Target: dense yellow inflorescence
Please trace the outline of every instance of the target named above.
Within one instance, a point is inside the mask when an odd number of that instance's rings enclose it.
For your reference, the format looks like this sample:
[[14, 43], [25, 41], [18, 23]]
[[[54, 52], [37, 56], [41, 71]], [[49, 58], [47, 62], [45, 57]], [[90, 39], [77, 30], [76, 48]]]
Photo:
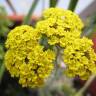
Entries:
[[65, 10], [61, 8], [50, 8], [46, 10], [45, 10], [43, 14], [44, 18], [46, 19], [50, 18], [54, 18], [56, 21], [58, 25], [59, 26], [63, 26], [64, 29], [69, 28], [72, 30], [72, 29], [75, 30], [76, 29], [77, 30], [81, 30], [83, 28], [83, 24], [81, 20], [78, 16], [78, 15], [73, 12], [69, 10]]
[[[59, 8], [50, 8], [46, 10], [45, 10], [43, 14], [44, 19], [42, 20], [37, 23], [35, 28], [30, 27], [32, 26], [24, 25], [17, 27], [11, 31], [8, 35], [6, 43], [6, 48], [8, 49], [5, 55], [5, 65], [6, 67], [9, 71], [12, 77], [16, 77], [19, 78], [19, 83], [24, 87], [33, 87], [31, 88], [43, 86], [46, 80], [51, 74], [54, 68], [54, 63], [52, 62], [57, 61], [54, 59], [59, 59], [54, 56], [58, 53], [53, 49], [58, 46], [59, 46], [59, 48], [64, 50], [62, 54], [60, 52], [60, 54], [66, 65], [66, 67], [65, 74], [70, 77], [80, 76], [83, 79], [88, 79], [89, 75], [96, 74], [96, 55], [93, 49], [92, 48], [93, 44], [91, 40], [86, 37], [81, 38], [81, 34], [83, 26], [83, 24], [79, 17], [74, 13], [68, 10], [66, 10]], [[47, 38], [45, 39], [44, 40], [42, 38]], [[43, 43], [42, 44], [42, 40], [43, 40]]]
[[92, 41], [85, 37], [84, 37], [80, 39], [79, 38], [74, 40], [73, 44], [71, 46], [67, 46], [67, 48], [65, 48], [63, 57], [64, 59], [65, 64], [66, 62], [67, 68], [65, 71], [65, 73], [68, 75], [66, 76], [73, 77], [78, 76], [85, 80], [89, 78], [90, 75], [94, 73], [95, 75], [96, 73], [96, 63], [95, 65], [96, 61], [96, 54], [95, 54], [93, 49], [90, 47], [93, 45]]
[[19, 83], [22, 84], [23, 87], [36, 87], [43, 86], [45, 81], [50, 75], [54, 67], [53, 63], [52, 65], [54, 58], [55, 60], [55, 56], [54, 52], [48, 49], [48, 50], [43, 51], [43, 46], [39, 45], [38, 40], [40, 37], [36, 31], [31, 27], [26, 25], [22, 25], [22, 26], [17, 27], [11, 31], [8, 35], [8, 38], [6, 42], [6, 46], [8, 49], [5, 56], [5, 63], [6, 67], [9, 71], [10, 72], [12, 77], [18, 77], [19, 79]]
[[36, 45], [37, 43], [38, 45], [38, 41], [40, 37], [40, 36], [38, 32], [35, 31], [37, 30], [34, 30], [31, 26], [23, 25], [21, 26], [19, 26], [14, 29], [10, 32], [9, 33], [7, 37], [6, 46], [6, 48], [11, 49], [16, 49], [22, 47], [20, 48], [25, 48], [26, 49], [25, 45], [26, 46], [27, 45], [29, 49], [30, 49]]
[[80, 38], [81, 30], [83, 28], [83, 24], [79, 17], [74, 13], [70, 11], [59, 8], [51, 8], [44, 11], [44, 17], [45, 19], [41, 21], [38, 22], [36, 26], [36, 27], [41, 34], [45, 34], [48, 38], [48, 43], [51, 45], [59, 44], [61, 47], [65, 47], [69, 44], [71, 43], [74, 38]]
[[[91, 48], [93, 44], [91, 40], [85, 37], [81, 38], [81, 34], [83, 26], [83, 24], [79, 17], [74, 13], [68, 10], [66, 10], [59, 8], [52, 8], [45, 10], [43, 14], [44, 18], [45, 19], [37, 23], [36, 27], [40, 33], [46, 35], [48, 39], [48, 43], [51, 45], [55, 45], [60, 47], [64, 49], [63, 56], [64, 63], [66, 64], [67, 68], [65, 71], [66, 75], [72, 77], [78, 76], [82, 78], [83, 79], [88, 79], [88, 78], [91, 74], [95, 73], [96, 66], [95, 65], [96, 54], [95, 54], [93, 49]], [[87, 55], [84, 55], [85, 54]]]

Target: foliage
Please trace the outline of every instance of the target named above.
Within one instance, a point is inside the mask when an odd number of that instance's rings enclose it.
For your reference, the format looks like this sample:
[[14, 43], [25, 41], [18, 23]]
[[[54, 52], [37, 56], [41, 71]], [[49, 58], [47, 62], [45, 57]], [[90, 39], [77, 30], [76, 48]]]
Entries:
[[0, 80], [1, 82], [4, 71], [5, 67], [4, 69], [4, 61], [3, 63], [4, 55], [4, 46], [5, 40], [7, 33], [9, 30], [9, 28], [8, 27], [12, 24], [10, 20], [7, 18], [7, 14], [5, 8], [2, 6], [0, 6]]
[[5, 33], [9, 31], [8, 25], [9, 27], [11, 23], [7, 16], [7, 14], [5, 8], [2, 6], [0, 6], [0, 36], [3, 36], [7, 34]]

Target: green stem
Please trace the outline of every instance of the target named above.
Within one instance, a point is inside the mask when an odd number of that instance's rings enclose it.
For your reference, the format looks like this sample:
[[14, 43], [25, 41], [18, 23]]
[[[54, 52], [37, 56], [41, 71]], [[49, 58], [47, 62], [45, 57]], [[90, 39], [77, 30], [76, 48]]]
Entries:
[[79, 96], [83, 94], [87, 89], [95, 78], [96, 76], [96, 75], [92, 75], [89, 79], [85, 84], [83, 88], [79, 89], [81, 90], [75, 94], [75, 96]]
[[58, 0], [50, 0], [50, 4], [49, 7], [56, 7], [56, 6], [58, 2]]
[[6, 1], [11, 9], [15, 14], [17, 13], [13, 5], [10, 0], [6, 0]]
[[74, 11], [78, 2], [78, 0], [70, 0], [69, 6], [68, 9], [72, 11]]
[[34, 2], [33, 2], [27, 15], [24, 19], [23, 24], [29, 24], [31, 19], [32, 13], [33, 15], [34, 9], [35, 9], [37, 4], [39, 0], [34, 0]]
[[2, 78], [5, 70], [5, 66], [2, 62], [2, 65], [0, 69], [0, 82], [1, 84]]

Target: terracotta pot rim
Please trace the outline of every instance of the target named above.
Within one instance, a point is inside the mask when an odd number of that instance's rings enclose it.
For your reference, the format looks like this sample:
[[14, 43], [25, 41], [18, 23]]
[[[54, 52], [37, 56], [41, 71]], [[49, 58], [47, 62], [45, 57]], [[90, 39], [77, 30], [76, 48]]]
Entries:
[[[9, 15], [8, 18], [13, 21], [22, 21], [24, 19], [24, 15]], [[33, 15], [31, 19], [33, 20], [37, 20], [41, 17]]]

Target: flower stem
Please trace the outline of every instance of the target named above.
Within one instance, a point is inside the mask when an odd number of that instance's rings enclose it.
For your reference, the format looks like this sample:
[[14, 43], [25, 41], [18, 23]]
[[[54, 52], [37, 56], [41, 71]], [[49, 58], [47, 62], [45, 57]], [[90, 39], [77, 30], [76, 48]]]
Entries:
[[68, 9], [72, 11], [74, 11], [78, 2], [78, 0], [71, 0], [69, 4], [69, 5]]
[[75, 94], [75, 96], [79, 96], [83, 94], [90, 85], [94, 79], [95, 79], [96, 75], [92, 75], [89, 79], [85, 84], [83, 88], [79, 89], [81, 90]]
[[34, 1], [31, 6], [27, 15], [24, 19], [23, 24], [29, 24], [29, 23], [31, 19], [31, 17], [37, 4], [39, 0], [34, 0]]
[[49, 7], [56, 7], [56, 6], [58, 2], [58, 0], [50, 0], [50, 4]]
[[15, 15], [16, 13], [17, 15], [17, 13], [13, 5], [10, 0], [6, 0], [7, 3]]
[[3, 62], [2, 65], [0, 69], [0, 83], [1, 83], [3, 75], [5, 70], [5, 66]]

